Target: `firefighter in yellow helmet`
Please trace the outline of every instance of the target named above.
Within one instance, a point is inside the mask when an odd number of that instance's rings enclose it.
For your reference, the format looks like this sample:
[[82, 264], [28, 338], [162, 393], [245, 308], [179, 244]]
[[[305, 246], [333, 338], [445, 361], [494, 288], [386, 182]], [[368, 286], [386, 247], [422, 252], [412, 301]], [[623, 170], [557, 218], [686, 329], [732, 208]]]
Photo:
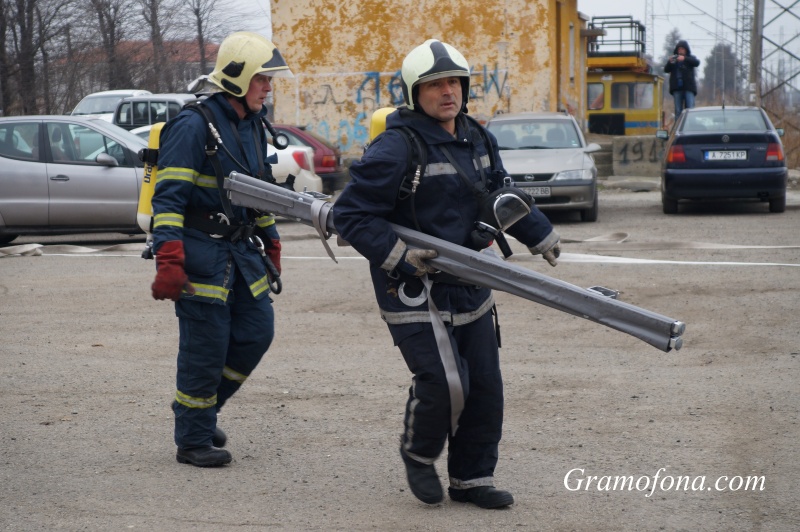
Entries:
[[[210, 95], [197, 107], [187, 108], [163, 127], [158, 160], [158, 175], [153, 198], [153, 242], [157, 271], [152, 288], [153, 298], [174, 300], [179, 323], [176, 390], [173, 405], [178, 462], [204, 467], [219, 466], [231, 462], [232, 456], [224, 447], [228, 438], [217, 426], [217, 413], [251, 374], [267, 350], [274, 336], [274, 317], [269, 290], [280, 271], [280, 240], [273, 217], [230, 204], [222, 188], [223, 178], [233, 170], [273, 182], [267, 154], [267, 142], [261, 117], [265, 114], [264, 101], [271, 90], [272, 78], [293, 76], [281, 54], [271, 41], [256, 33], [240, 32], [229, 35], [221, 44], [213, 73], [189, 86], [196, 93]], [[213, 123], [222, 140], [218, 150], [209, 150], [209, 122]]]

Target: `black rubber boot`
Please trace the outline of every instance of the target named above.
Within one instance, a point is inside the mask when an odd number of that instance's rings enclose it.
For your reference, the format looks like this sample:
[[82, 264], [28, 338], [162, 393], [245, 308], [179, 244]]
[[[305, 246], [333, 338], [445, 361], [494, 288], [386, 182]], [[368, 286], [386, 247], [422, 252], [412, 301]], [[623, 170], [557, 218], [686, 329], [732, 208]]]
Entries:
[[509, 491], [499, 490], [490, 486], [480, 486], [467, 489], [460, 489], [448, 488], [449, 496], [453, 501], [462, 502], [469, 502], [486, 509], [497, 508], [508, 506], [514, 503], [513, 495]]
[[443, 500], [443, 491], [437, 474], [432, 464], [424, 464], [413, 459], [407, 456], [401, 447], [400, 453], [405, 465], [409, 486], [413, 494], [421, 501], [427, 504], [437, 504]]
[[204, 447], [188, 449], [178, 449], [176, 456], [176, 460], [180, 463], [185, 464], [190, 464], [199, 467], [218, 467], [232, 462], [232, 455], [226, 450], [210, 446]]
[[215, 431], [212, 437], [212, 444], [214, 447], [221, 448], [225, 447], [227, 441], [227, 437], [224, 431], [218, 427], [216, 427]]

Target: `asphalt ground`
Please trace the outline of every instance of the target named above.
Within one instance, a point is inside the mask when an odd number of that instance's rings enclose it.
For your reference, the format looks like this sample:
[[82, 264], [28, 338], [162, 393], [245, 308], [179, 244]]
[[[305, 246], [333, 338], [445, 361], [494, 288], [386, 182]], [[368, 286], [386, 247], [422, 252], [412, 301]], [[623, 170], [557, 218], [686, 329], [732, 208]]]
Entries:
[[[560, 265], [554, 269], [513, 241], [515, 263], [582, 287], [600, 285], [619, 290], [621, 300], [686, 322], [683, 349], [666, 353], [625, 334], [504, 293], [496, 293], [503, 340], [501, 353], [506, 399], [504, 434], [496, 476], [497, 486], [514, 492], [515, 505], [493, 512], [448, 500], [429, 507], [409, 493], [397, 449], [410, 376], [377, 313], [365, 261], [351, 248], [333, 247], [340, 262], [332, 263], [309, 227], [287, 221], [278, 225], [284, 241], [284, 293], [275, 296], [277, 338], [262, 363], [222, 413], [219, 424], [227, 431], [234, 463], [219, 469], [201, 469], [176, 463], [170, 404], [174, 389], [177, 324], [172, 304], [150, 298], [154, 264], [138, 257], [143, 239], [112, 235], [19, 239], [15, 244], [41, 244], [40, 254], [0, 256], [0, 530], [216, 530], [799, 530], [800, 372], [800, 193], [792, 189], [784, 214], [768, 214], [765, 205], [698, 204], [689, 206], [676, 216], [663, 216], [657, 193], [607, 188], [600, 193], [600, 221], [584, 225], [576, 215], [552, 215], [564, 243]], [[447, 481], [444, 455], [436, 464], [444, 485]]]

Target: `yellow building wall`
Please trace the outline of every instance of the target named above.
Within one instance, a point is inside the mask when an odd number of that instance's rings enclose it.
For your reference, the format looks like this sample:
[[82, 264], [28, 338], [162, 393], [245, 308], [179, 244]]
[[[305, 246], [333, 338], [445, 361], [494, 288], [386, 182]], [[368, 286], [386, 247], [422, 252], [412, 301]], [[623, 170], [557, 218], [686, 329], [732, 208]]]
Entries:
[[344, 2], [340, 0], [272, 0], [273, 39], [295, 75], [294, 79], [276, 78], [273, 89], [275, 123], [300, 124], [340, 145], [347, 155], [358, 156], [368, 136], [369, 118], [375, 109], [403, 104], [400, 74], [402, 60], [409, 51], [429, 38], [436, 38], [455, 46], [471, 64], [470, 115], [484, 121], [501, 112], [570, 110], [581, 122], [585, 89], [585, 44], [580, 37], [580, 29], [586, 25], [577, 12], [577, 0], [395, 0], [391, 2], [371, 0]]

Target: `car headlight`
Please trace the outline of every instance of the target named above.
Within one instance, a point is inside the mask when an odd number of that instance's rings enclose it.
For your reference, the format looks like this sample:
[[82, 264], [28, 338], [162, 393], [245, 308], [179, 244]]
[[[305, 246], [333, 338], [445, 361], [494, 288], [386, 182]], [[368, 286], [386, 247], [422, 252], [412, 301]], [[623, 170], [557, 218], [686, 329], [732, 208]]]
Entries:
[[559, 172], [554, 178], [555, 181], [562, 180], [585, 180], [589, 181], [593, 179], [593, 174], [591, 169], [582, 169], [580, 170], [571, 170]]

